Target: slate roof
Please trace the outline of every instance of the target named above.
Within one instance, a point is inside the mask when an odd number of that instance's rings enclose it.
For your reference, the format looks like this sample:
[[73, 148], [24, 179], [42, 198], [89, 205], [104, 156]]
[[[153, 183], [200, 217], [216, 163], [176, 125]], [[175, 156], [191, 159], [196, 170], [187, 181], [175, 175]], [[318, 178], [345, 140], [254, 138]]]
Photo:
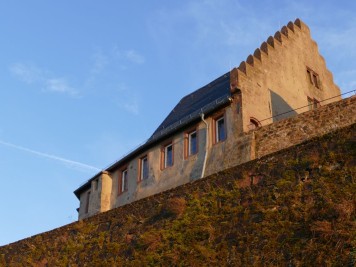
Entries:
[[[180, 101], [146, 142], [142, 145], [135, 149], [125, 156], [117, 161], [106, 169], [106, 171], [113, 171], [117, 167], [125, 163], [144, 151], [150, 146], [180, 129], [192, 122], [199, 119], [202, 113], [207, 114], [228, 103], [231, 96], [230, 87], [230, 71], [206, 85], [181, 99]], [[78, 199], [79, 199], [81, 192], [89, 188], [91, 181], [98, 177], [102, 173], [99, 172], [76, 190], [74, 192]]]
[[149, 140], [157, 139], [164, 135], [171, 130], [175, 129], [186, 124], [195, 119], [199, 117], [201, 113], [207, 113], [220, 106], [226, 103], [231, 95], [230, 90], [230, 73], [228, 72], [210, 83], [188, 95], [182, 98], [180, 101], [155, 131], [149, 139]]

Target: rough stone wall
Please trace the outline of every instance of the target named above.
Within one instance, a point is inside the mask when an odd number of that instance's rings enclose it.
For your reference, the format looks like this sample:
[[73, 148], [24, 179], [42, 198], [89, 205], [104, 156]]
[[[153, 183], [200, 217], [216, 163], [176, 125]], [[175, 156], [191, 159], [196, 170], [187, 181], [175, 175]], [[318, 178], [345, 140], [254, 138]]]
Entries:
[[354, 96], [349, 98], [323, 106], [315, 110], [300, 114], [298, 116], [274, 123], [260, 128], [255, 131], [255, 142], [256, 146], [255, 151], [255, 157], [258, 158], [280, 150], [300, 143], [315, 136], [319, 136], [332, 131], [355, 123], [356, 121], [356, 96]]
[[354, 266], [356, 258], [355, 251], [356, 245], [353, 233], [356, 231], [355, 218], [355, 204], [352, 197], [355, 191], [356, 173], [356, 124], [322, 136], [293, 147], [224, 171], [214, 175], [100, 214], [84, 220], [4, 246], [0, 247], [0, 266], [175, 266], [179, 265], [190, 266], [287, 266]]

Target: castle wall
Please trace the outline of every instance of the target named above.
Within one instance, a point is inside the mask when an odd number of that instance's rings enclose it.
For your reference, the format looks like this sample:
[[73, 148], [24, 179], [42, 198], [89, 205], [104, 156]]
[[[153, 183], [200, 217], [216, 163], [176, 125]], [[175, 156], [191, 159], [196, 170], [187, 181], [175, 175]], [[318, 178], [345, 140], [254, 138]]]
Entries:
[[[272, 119], [266, 119], [293, 109], [308, 105], [308, 97], [314, 100], [320, 101], [328, 99], [335, 96], [340, 95], [340, 90], [334, 83], [332, 74], [327, 68], [323, 57], [319, 54], [318, 47], [315, 41], [311, 39], [309, 27], [299, 20], [294, 23], [290, 22], [274, 35], [274, 37], [270, 36], [266, 42], [262, 43], [261, 47], [255, 50], [254, 55], [250, 55], [245, 61], [241, 62], [239, 67], [232, 70], [231, 75], [232, 90], [239, 88], [242, 92], [244, 101], [242, 103], [244, 127], [244, 131], [249, 131], [248, 127], [251, 117], [255, 118], [260, 121], [262, 125], [266, 125], [275, 121], [307, 111], [308, 107], [291, 112], [287, 114], [278, 116]], [[340, 97], [320, 103], [324, 105], [342, 98]]]
[[[85, 203], [81, 200], [79, 219], [141, 199], [195, 180], [217, 172], [240, 164], [261, 156], [290, 146], [299, 143], [305, 139], [327, 131], [328, 127], [333, 128], [333, 121], [320, 115], [323, 121], [323, 125], [315, 118], [308, 120], [310, 114], [319, 114], [318, 110], [291, 121], [287, 118], [318, 107], [340, 99], [340, 97], [322, 101], [341, 94], [339, 88], [334, 84], [332, 74], [327, 70], [324, 59], [319, 54], [317, 44], [311, 39], [309, 28], [300, 20], [290, 23], [265, 42], [237, 68], [233, 69], [230, 74], [231, 98], [230, 104], [205, 118], [208, 126], [201, 120], [187, 129], [182, 129], [170, 137], [145, 151], [139, 156], [117, 168], [117, 170], [101, 179], [100, 191], [91, 193], [89, 213], [82, 215]], [[185, 146], [186, 132], [193, 128], [197, 130], [198, 138], [198, 154], [189, 157], [185, 156]], [[224, 116], [226, 131], [226, 140], [219, 142], [214, 141], [216, 118]], [[169, 142], [173, 147], [173, 165], [166, 168], [162, 167], [162, 151]], [[140, 160], [144, 156], [148, 156], [149, 174], [147, 179], [139, 180]], [[127, 167], [128, 175], [128, 191], [119, 192], [119, 185], [122, 169]], [[331, 116], [336, 120], [340, 120], [340, 127], [347, 125], [346, 120], [336, 116], [347, 116], [349, 108]], [[251, 118], [256, 119], [264, 127], [251, 131]], [[308, 98], [316, 103], [315, 106], [308, 106]], [[286, 114], [280, 114], [304, 106], [306, 107]], [[269, 126], [274, 121], [280, 124]], [[280, 126], [285, 132], [280, 133]], [[280, 142], [278, 138], [285, 140]]]
[[[303, 142], [309, 139], [355, 123], [356, 119], [356, 97], [352, 97], [326, 105], [293, 117], [246, 132], [242, 132], [242, 116], [239, 107], [239, 97], [235, 97], [231, 105], [205, 119], [209, 126], [207, 163], [205, 172], [206, 176], [289, 147]], [[127, 204], [132, 202], [193, 181], [201, 177], [205, 155], [206, 125], [201, 121], [196, 124], [199, 146], [197, 154], [186, 158], [184, 156], [184, 130], [161, 144], [172, 142], [174, 149], [174, 165], [165, 169], [161, 168], [161, 158], [162, 144], [157, 145], [141, 155], [147, 155], [149, 160], [149, 178], [138, 183], [138, 168], [140, 155], [125, 166], [128, 170], [128, 191], [119, 195], [118, 186], [121, 168], [111, 174], [111, 178], [107, 173], [102, 175], [99, 180], [99, 191], [94, 190], [95, 185], [93, 181], [89, 212], [86, 214], [82, 211], [86, 204], [86, 191], [81, 196], [81, 209], [79, 215], [80, 220], [94, 214]], [[213, 145], [212, 134], [213, 116], [224, 113], [227, 123], [227, 140]], [[102, 186], [103, 175], [107, 178], [105, 190], [101, 190]], [[105, 205], [101, 200], [111, 198]], [[101, 202], [101, 206], [96, 205]]]
[[255, 151], [255, 157], [258, 158], [300, 143], [315, 136], [319, 136], [343, 127], [356, 123], [356, 96], [354, 96], [349, 98], [326, 105], [319, 108], [279, 122], [274, 123], [256, 130], [254, 134], [256, 146]]
[[[95, 266], [178, 265], [182, 263], [189, 265], [203, 265], [209, 263], [213, 265], [254, 266], [266, 265], [322, 266], [333, 265], [347, 266], [355, 260], [353, 249], [353, 232], [349, 230], [355, 216], [354, 205], [351, 197], [355, 178], [355, 133], [356, 129], [355, 124], [342, 129], [336, 129], [333, 133], [310, 140], [299, 145], [224, 171], [206, 178], [133, 203], [77, 222], [0, 247], [0, 266]], [[333, 109], [323, 110], [332, 117], [344, 106], [354, 105], [355, 100], [340, 101]], [[305, 117], [309, 120], [318, 120], [314, 112], [309, 112]], [[308, 180], [299, 179], [310, 169]], [[279, 131], [283, 131], [287, 124], [280, 124]], [[335, 159], [340, 167], [335, 167]]]

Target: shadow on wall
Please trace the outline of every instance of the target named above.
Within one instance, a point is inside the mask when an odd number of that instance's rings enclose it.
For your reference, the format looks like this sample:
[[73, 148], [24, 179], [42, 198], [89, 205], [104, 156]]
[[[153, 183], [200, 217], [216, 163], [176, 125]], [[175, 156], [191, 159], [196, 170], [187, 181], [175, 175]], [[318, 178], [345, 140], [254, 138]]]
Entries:
[[273, 122], [279, 121], [297, 115], [297, 112], [293, 110], [292, 112], [293, 108], [278, 94], [271, 90], [268, 91], [270, 91], [271, 101], [271, 105], [273, 120]]

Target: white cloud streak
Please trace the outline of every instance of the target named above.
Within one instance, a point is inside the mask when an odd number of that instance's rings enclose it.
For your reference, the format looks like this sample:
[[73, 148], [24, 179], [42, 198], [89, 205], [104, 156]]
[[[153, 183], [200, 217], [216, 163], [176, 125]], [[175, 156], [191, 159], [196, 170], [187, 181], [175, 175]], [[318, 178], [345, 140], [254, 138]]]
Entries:
[[23, 151], [42, 157], [46, 158], [63, 163], [70, 166], [79, 168], [80, 169], [95, 171], [101, 171], [100, 169], [93, 166], [82, 163], [75, 161], [59, 157], [54, 155], [48, 154], [34, 150], [17, 145], [0, 140], [0, 144], [19, 150]]
[[97, 51], [93, 56], [94, 64], [91, 70], [92, 73], [97, 74], [103, 71], [106, 66], [110, 63], [109, 60], [109, 58], [101, 51]]
[[124, 110], [134, 115], [139, 115], [140, 111], [139, 98], [136, 93], [129, 89], [125, 84], [120, 84], [117, 89], [120, 94], [120, 99], [119, 99], [115, 101], [119, 108]]
[[72, 96], [77, 96], [79, 95], [78, 91], [69, 85], [67, 81], [63, 78], [51, 77], [50, 73], [35, 66], [28, 64], [20, 63], [16, 63], [10, 66], [10, 71], [17, 77], [22, 81], [28, 84], [36, 84], [43, 88], [43, 91], [48, 92], [53, 92], [65, 94]]
[[127, 62], [139, 65], [141, 65], [145, 63], [145, 57], [136, 50], [134, 49], [128, 49], [126, 50], [120, 49], [116, 46], [112, 49], [114, 56], [115, 56], [122, 61], [123, 64], [127, 63]]
[[28, 65], [21, 63], [16, 63], [11, 66], [10, 67], [10, 71], [15, 75], [21, 80], [26, 83], [31, 84], [39, 81], [42, 79], [43, 73], [40, 69], [32, 65]]
[[65, 79], [61, 78], [55, 78], [53, 79], [47, 79], [46, 82], [46, 91], [56, 92], [61, 93], [66, 93], [72, 96], [74, 96], [78, 95], [78, 93], [74, 88], [70, 87]]
[[136, 51], [131, 49], [132, 50], [129, 50], [125, 51], [125, 56], [130, 62], [138, 64], [143, 64], [145, 61], [144, 57], [141, 55]]

